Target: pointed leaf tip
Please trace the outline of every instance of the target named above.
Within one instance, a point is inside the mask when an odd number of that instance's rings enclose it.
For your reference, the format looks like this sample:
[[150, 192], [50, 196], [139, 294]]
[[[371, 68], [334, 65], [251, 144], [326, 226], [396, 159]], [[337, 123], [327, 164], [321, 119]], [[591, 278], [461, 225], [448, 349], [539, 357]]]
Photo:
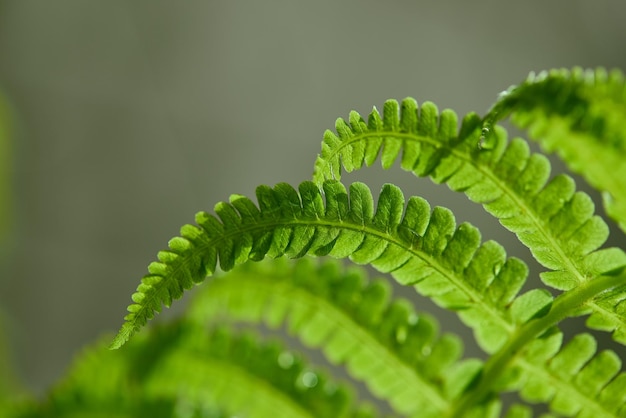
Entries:
[[113, 340], [108, 347], [109, 350], [116, 350], [122, 347], [127, 341], [126, 337], [121, 337], [119, 333]]
[[132, 327], [125, 323], [120, 329], [107, 349], [112, 350], [116, 350], [120, 348], [125, 345], [135, 332], [136, 330]]

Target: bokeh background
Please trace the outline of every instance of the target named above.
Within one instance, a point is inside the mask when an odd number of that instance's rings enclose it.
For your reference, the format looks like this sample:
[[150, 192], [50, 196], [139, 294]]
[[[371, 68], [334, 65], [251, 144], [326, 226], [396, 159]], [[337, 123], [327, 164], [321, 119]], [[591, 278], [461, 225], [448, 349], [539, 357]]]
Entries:
[[[77, 351], [104, 332], [114, 332], [120, 325], [132, 293], [159, 249], [199, 210], [208, 210], [234, 192], [253, 196], [256, 185], [287, 181], [294, 185], [310, 177], [323, 132], [353, 108], [364, 115], [389, 98], [415, 97], [419, 102], [430, 100], [461, 115], [469, 111], [485, 112], [501, 90], [524, 79], [531, 70], [576, 66], [626, 69], [626, 2], [615, 0], [434, 2], [398, 0], [234, 1], [174, 1], [0, 0], [0, 86], [12, 113], [12, 139], [0, 160], [11, 177], [12, 199], [3, 198], [2, 207], [11, 209], [0, 248], [0, 302], [17, 370], [28, 388], [40, 393], [61, 375]], [[527, 259], [529, 253], [479, 207], [470, 204], [465, 197], [395, 169], [388, 172], [373, 167], [345, 179], [367, 181], [376, 191], [385, 181], [400, 184], [407, 195], [420, 194], [433, 204], [454, 207], [459, 221], [470, 220], [482, 228], [483, 236], [501, 241], [511, 254]], [[444, 316], [444, 330], [460, 328], [454, 316]], [[536, 284], [539, 268], [533, 265], [530, 280]], [[613, 240], [624, 247], [623, 235]]]

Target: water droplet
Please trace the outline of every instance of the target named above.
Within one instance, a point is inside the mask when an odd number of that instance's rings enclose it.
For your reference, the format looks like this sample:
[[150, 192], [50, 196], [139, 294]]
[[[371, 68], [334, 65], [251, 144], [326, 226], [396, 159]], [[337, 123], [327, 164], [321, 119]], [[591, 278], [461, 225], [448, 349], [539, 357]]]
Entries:
[[511, 93], [511, 91], [507, 89], [508, 90], [501, 91], [498, 95], [498, 100], [502, 100], [503, 99]]
[[486, 126], [482, 128], [481, 135], [479, 138], [478, 147], [481, 150], [489, 150], [494, 148], [494, 142], [492, 135], [490, 135], [491, 132], [489, 127]]
[[419, 317], [417, 314], [413, 313], [408, 317], [408, 321], [407, 321], [409, 325], [416, 325], [419, 321]]
[[430, 346], [424, 346], [421, 351], [422, 355], [427, 356], [431, 354], [432, 350]]
[[287, 351], [280, 353], [277, 360], [280, 367], [284, 369], [288, 369], [294, 364], [295, 360], [294, 355], [290, 352]]
[[312, 388], [316, 386], [318, 382], [318, 378], [316, 374], [312, 372], [308, 371], [309, 372], [305, 372], [302, 376], [302, 382], [304, 386], [308, 388]]

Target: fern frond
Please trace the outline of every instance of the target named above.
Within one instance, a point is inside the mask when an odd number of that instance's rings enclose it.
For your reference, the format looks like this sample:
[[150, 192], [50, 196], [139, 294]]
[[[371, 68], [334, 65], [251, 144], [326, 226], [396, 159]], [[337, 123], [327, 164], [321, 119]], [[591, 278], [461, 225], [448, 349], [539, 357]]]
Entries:
[[513, 86], [503, 93], [486, 117], [485, 122], [489, 125], [510, 115], [515, 124], [528, 131], [531, 137], [539, 142], [546, 151], [557, 153], [572, 171], [580, 174], [593, 186], [604, 193], [606, 213], [618, 222], [622, 230], [626, 231], [626, 130], [623, 125], [626, 114], [626, 87], [623, 74], [617, 70], [609, 72], [601, 68], [590, 70], [575, 68], [571, 70], [563, 69], [537, 74], [531, 73], [527, 80], [518, 86]]
[[621, 362], [617, 354], [609, 350], [596, 353], [597, 345], [595, 339], [590, 334], [578, 334], [562, 348], [562, 333], [553, 332], [531, 343], [527, 347], [523, 362], [514, 362], [514, 367], [509, 370], [509, 377], [514, 375], [513, 384], [508, 388], [519, 390], [522, 398], [532, 403], [547, 402], [553, 412], [566, 416], [609, 418], [626, 416], [626, 374], [621, 371]]
[[464, 390], [480, 370], [482, 364], [475, 359], [463, 364], [457, 361], [463, 349], [459, 339], [451, 335], [438, 336], [438, 324], [429, 314], [415, 312], [408, 300], [396, 299], [390, 304], [390, 289], [387, 281], [379, 280], [368, 282], [364, 272], [356, 269], [344, 272], [338, 263], [328, 261], [318, 266], [306, 258], [296, 263], [281, 263], [276, 260], [270, 263], [246, 264], [224, 275], [211, 280], [195, 298], [189, 309], [189, 317], [197, 319], [201, 323], [224, 323], [235, 320], [255, 323], [264, 322], [272, 328], [286, 323], [290, 332], [296, 335], [308, 346], [320, 348], [332, 363], [345, 364], [352, 377], [365, 382], [374, 395], [389, 402], [397, 412], [407, 416], [436, 417], [446, 416], [452, 400]]
[[[336, 133], [325, 131], [321, 152], [315, 164], [314, 181], [319, 183], [329, 178], [340, 179], [342, 167], [348, 172], [373, 164], [379, 157], [384, 168], [390, 168], [398, 158], [402, 168], [419, 176], [428, 176], [437, 183], [444, 182], [453, 190], [463, 192], [473, 201], [481, 204], [524, 243], [540, 263], [552, 270], [541, 274], [543, 282], [556, 289], [569, 290], [597, 276], [626, 267], [626, 253], [616, 248], [597, 250], [608, 238], [608, 227], [594, 212], [594, 204], [587, 194], [576, 192], [574, 181], [568, 176], [560, 175], [550, 179], [550, 164], [544, 156], [530, 153], [527, 143], [521, 139], [507, 140], [505, 130], [495, 126], [487, 137], [481, 137], [483, 122], [476, 114], [468, 114], [458, 132], [456, 114], [446, 109], [440, 115], [434, 103], [425, 102], [419, 110], [414, 99], [404, 99], [400, 112], [396, 101], [386, 101], [382, 116], [374, 109], [366, 123], [357, 112], [351, 112], [349, 122], [338, 119], [336, 123]], [[599, 317], [611, 319], [603, 328], [617, 329], [616, 335], [623, 333], [626, 328], [626, 315], [617, 313], [610, 307], [588, 300], [587, 307]]]
[[404, 210], [404, 198], [397, 186], [384, 185], [375, 212], [372, 194], [364, 184], [356, 183], [351, 186], [349, 195], [341, 182], [329, 181], [323, 184], [326, 203], [320, 189], [311, 182], [303, 182], [297, 191], [287, 184], [280, 184], [273, 188], [262, 186], [257, 189], [258, 208], [244, 196], [233, 196], [230, 203], [218, 203], [215, 208], [218, 217], [202, 212], [195, 217], [199, 226], [185, 225], [181, 231], [182, 237], [171, 239], [169, 250], [158, 253], [159, 262], [152, 263], [133, 297], [125, 323], [112, 344], [113, 348], [119, 347], [164, 305], [169, 305], [187, 289], [214, 273], [219, 259], [221, 268], [227, 271], [249, 259], [258, 260], [267, 254], [272, 257], [286, 255], [293, 258], [307, 254], [349, 258], [359, 264], [370, 264], [382, 272], [389, 272], [401, 284], [414, 285], [417, 290], [440, 305], [458, 311], [464, 322], [473, 328], [479, 344], [488, 352], [492, 352], [502, 345], [517, 325], [540, 315], [549, 301], [543, 300], [544, 306], [535, 306], [536, 311], [520, 311], [512, 301], [525, 280], [527, 268], [520, 260], [506, 257], [504, 249], [493, 241], [480, 244], [480, 235], [476, 228], [464, 223], [457, 228], [450, 210], [438, 207], [431, 212], [427, 202], [420, 198], [410, 198]]

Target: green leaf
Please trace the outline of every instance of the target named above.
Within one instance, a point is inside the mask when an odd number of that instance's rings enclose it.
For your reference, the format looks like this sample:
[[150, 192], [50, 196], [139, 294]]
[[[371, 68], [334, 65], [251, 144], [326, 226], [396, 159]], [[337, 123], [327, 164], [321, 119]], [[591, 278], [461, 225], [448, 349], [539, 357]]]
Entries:
[[533, 289], [517, 298], [513, 303], [511, 309], [511, 313], [516, 322], [521, 323], [525, 323], [532, 319], [544, 316], [550, 309], [553, 299], [550, 293], [544, 289]]

